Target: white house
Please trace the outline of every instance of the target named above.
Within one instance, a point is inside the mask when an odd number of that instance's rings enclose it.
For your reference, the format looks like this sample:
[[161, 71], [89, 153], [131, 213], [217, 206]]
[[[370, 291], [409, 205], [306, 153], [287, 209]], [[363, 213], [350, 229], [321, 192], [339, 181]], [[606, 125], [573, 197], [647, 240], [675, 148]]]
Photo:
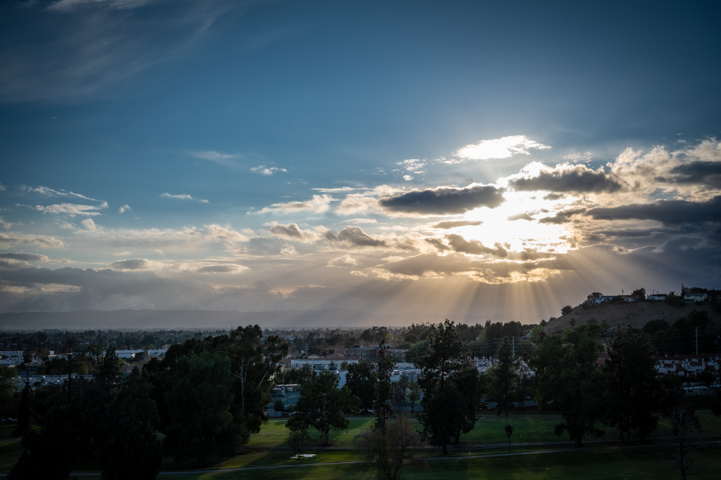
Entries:
[[709, 298], [707, 293], [688, 293], [684, 295], [684, 302], [688, 303], [692, 303], [708, 301]]

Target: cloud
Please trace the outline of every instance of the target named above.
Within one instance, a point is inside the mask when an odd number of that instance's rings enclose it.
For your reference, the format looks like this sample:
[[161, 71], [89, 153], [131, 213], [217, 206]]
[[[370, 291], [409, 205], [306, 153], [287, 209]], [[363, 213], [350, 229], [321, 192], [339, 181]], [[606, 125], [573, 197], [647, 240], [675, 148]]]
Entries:
[[323, 193], [323, 195], [313, 195], [312, 199], [304, 202], [303, 201], [299, 201], [284, 203], [277, 203], [264, 208], [257, 212], [247, 212], [261, 214], [266, 213], [283, 214], [287, 214], [303, 212], [322, 213], [328, 211], [330, 207], [330, 203], [336, 200], [332, 197]]
[[198, 202], [208, 204], [209, 202], [208, 200], [202, 199], [197, 199], [192, 196], [188, 194], [176, 194], [164, 193], [159, 196], [162, 198], [167, 198], [183, 200], [197, 200]]
[[237, 168], [238, 165], [233, 161], [238, 157], [237, 155], [229, 154], [212, 150], [206, 151], [189, 151], [188, 154], [196, 158], [209, 161], [226, 167], [233, 168]]
[[721, 196], [717, 196], [706, 202], [691, 202], [683, 200], [663, 200], [650, 204], [634, 204], [615, 207], [601, 207], [588, 210], [586, 214], [597, 220], [625, 220], [634, 219], [659, 221], [666, 225], [691, 224], [697, 224], [709, 222], [721, 223]]
[[118, 213], [121, 214], [122, 214], [128, 211], [131, 211], [131, 207], [127, 204], [120, 206]]
[[48, 260], [48, 256], [38, 254], [16, 253], [0, 253], [0, 258], [5, 259], [9, 259], [16, 260], [24, 262], [44, 262]]
[[452, 250], [459, 253], [465, 253], [475, 255], [482, 255], [487, 254], [503, 258], [508, 256], [508, 252], [498, 243], [495, 244], [495, 249], [484, 246], [480, 241], [469, 241], [459, 235], [453, 234], [446, 235], [446, 237]]
[[352, 267], [356, 266], [360, 263], [349, 255], [346, 255], [330, 260], [327, 264], [328, 267]]
[[507, 220], [512, 221], [523, 220], [532, 221], [533, 219], [530, 214], [526, 213], [520, 213], [518, 214], [512, 215], [508, 217], [507, 216]]
[[110, 265], [115, 270], [140, 270], [146, 268], [149, 264], [148, 260], [139, 258], [133, 259], [128, 259], [115, 262]]
[[[62, 0], [52, 4], [47, 8], [34, 8], [16, 14], [19, 21], [9, 24], [0, 33], [0, 44], [13, 45], [13, 49], [3, 55], [4, 68], [0, 70], [0, 102], [76, 102], [100, 95], [119, 95], [122, 88], [132, 88], [134, 77], [160, 65], [172, 63], [183, 57], [205, 39], [209, 31], [232, 25], [246, 6], [232, 2], [203, 2], [191, 1], [155, 2], [140, 0]], [[215, 21], [224, 18], [222, 25]]]
[[504, 202], [503, 190], [493, 186], [486, 186], [478, 184], [465, 187], [439, 187], [434, 189], [420, 190], [415, 190], [395, 196], [384, 197], [379, 200], [380, 205], [389, 211], [421, 214], [459, 214], [478, 207], [496, 208]]
[[48, 257], [44, 255], [21, 253], [4, 253], [0, 255], [0, 269], [11, 269], [24, 268], [33, 262], [48, 262]]
[[119, 10], [137, 8], [152, 2], [152, 0], [60, 0], [47, 7], [48, 10], [63, 12], [70, 12], [85, 8], [91, 7], [109, 10]]
[[529, 150], [534, 149], [549, 149], [552, 148], [530, 139], [523, 135], [514, 135], [496, 139], [482, 140], [475, 144], [469, 144], [455, 152], [455, 156], [463, 159], [472, 160], [480, 160], [501, 159], [508, 158], [517, 154], [530, 155]]
[[615, 178], [606, 174], [602, 167], [595, 171], [583, 165], [561, 164], [553, 168], [543, 167], [536, 175], [513, 179], [509, 181], [509, 186], [519, 191], [579, 192], [588, 193], [596, 193], [603, 192], [612, 193], [622, 189], [622, 184]]
[[325, 232], [325, 238], [330, 241], [348, 244], [352, 246], [365, 247], [373, 247], [386, 246], [386, 242], [383, 240], [374, 238], [365, 233], [360, 227], [354, 226], [348, 226], [336, 234], [330, 231]]
[[98, 200], [79, 194], [70, 191], [70, 192], [63, 190], [58, 190], [43, 186], [37, 186], [35, 187], [23, 185], [18, 188], [22, 191], [39, 194], [44, 196], [55, 197], [67, 197], [76, 198], [89, 201], [98, 201]]
[[276, 222], [272, 222], [269, 227], [270, 232], [278, 236], [294, 240], [305, 242], [311, 242], [315, 241], [320, 237], [314, 232], [300, 229], [297, 224], [293, 223], [286, 225], [279, 224]]
[[661, 181], [683, 183], [702, 184], [715, 189], [721, 189], [721, 162], [701, 161], [696, 161], [674, 167], [670, 172], [673, 176], [666, 179], [660, 179]]
[[581, 214], [586, 212], [586, 208], [580, 208], [578, 209], [570, 209], [557, 212], [554, 216], [544, 217], [538, 220], [539, 223], [554, 224], [561, 224], [569, 222], [571, 217], [574, 215]]
[[267, 167], [263, 165], [258, 166], [250, 168], [251, 172], [256, 173], [263, 175], [268, 176], [272, 175], [277, 172], [287, 172], [286, 168], [272, 167]]
[[90, 218], [87, 218], [83, 220], [82, 219], [81, 223], [86, 230], [91, 231], [96, 231], [97, 227], [94, 221]]
[[109, 206], [104, 201], [101, 205], [97, 206], [74, 204], [65, 203], [61, 204], [47, 205], [49, 206], [36, 205], [35, 209], [44, 213], [48, 213], [58, 215], [67, 215], [72, 217], [81, 215], [84, 216], [96, 216], [100, 215], [99, 210], [103, 210]]
[[9, 232], [8, 234], [0, 233], [0, 245], [33, 245], [45, 248], [62, 248], [64, 245], [62, 241], [54, 237], [48, 236]]
[[223, 227], [216, 224], [212, 224], [204, 226], [207, 231], [207, 238], [211, 240], [218, 240], [230, 245], [240, 243], [244, 243], [249, 241], [249, 237], [228, 227]]
[[197, 271], [199, 273], [208, 273], [215, 274], [232, 273], [236, 273], [244, 271], [249, 270], [248, 267], [244, 267], [239, 265], [209, 265], [198, 268]]
[[407, 159], [397, 163], [402, 169], [409, 173], [402, 176], [405, 181], [411, 181], [415, 178], [412, 174], [418, 175], [426, 173], [425, 168], [428, 162], [426, 160], [416, 159]]
[[443, 229], [449, 229], [467, 226], [479, 226], [484, 222], [478, 221], [443, 221], [445, 222], [440, 222], [432, 226], [432, 228]]

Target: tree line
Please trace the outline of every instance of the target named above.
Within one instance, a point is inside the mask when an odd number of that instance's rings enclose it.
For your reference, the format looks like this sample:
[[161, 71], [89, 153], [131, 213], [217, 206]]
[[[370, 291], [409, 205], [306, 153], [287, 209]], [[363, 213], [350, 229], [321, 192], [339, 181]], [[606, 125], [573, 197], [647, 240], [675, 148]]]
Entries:
[[[240, 327], [222, 335], [192, 338], [170, 347], [162, 360], [154, 359], [124, 378], [121, 372], [121, 362], [111, 347], [97, 360], [92, 381], [69, 376], [64, 386], [33, 389], [28, 385], [22, 390], [15, 434], [22, 437], [24, 452], [10, 474], [15, 479], [46, 478], [67, 479], [73, 467], [91, 462], [102, 466], [103, 478], [156, 478], [164, 455], [202, 467], [215, 460], [238, 454], [254, 433], [260, 432], [275, 383], [293, 381], [301, 383], [301, 395], [287, 423], [289, 443], [299, 454], [312, 431], [317, 431], [324, 446], [330, 442], [330, 431], [348, 428], [348, 415], [371, 410], [375, 417], [374, 427], [362, 436], [360, 445], [383, 473], [383, 478], [396, 478], [403, 464], [416, 459], [414, 453], [424, 440], [446, 452], [474, 427], [486, 403], [493, 400], [499, 415], [532, 396], [541, 410], [559, 413], [562, 420], [555, 429], [558, 435], [566, 434], [579, 447], [587, 437], [604, 435], [604, 429], [616, 429], [621, 439], [637, 436], [643, 440], [657, 428], [660, 417], [694, 419], [694, 405], [685, 400], [677, 377], [658, 377], [654, 366], [658, 355], [650, 333], [619, 325], [606, 349], [601, 342], [602, 326], [589, 324], [572, 328], [560, 335], [546, 335], [540, 328], [531, 338], [532, 350], [525, 356], [535, 375], [525, 374], [507, 336], [502, 337], [495, 352], [496, 364], [481, 375], [473, 360], [469, 329], [448, 320], [442, 323], [411, 326], [418, 347], [414, 362], [420, 371], [419, 378], [390, 382], [395, 365], [381, 334], [377, 361], [348, 365], [346, 385], [341, 389], [335, 372], [281, 369], [288, 350], [287, 341], [276, 335], [265, 335], [259, 326]], [[405, 415], [415, 412], [421, 431], [417, 432]], [[479, 326], [485, 336], [497, 335], [492, 324]], [[716, 414], [721, 410], [718, 393], [712, 405]], [[599, 362], [602, 353], [606, 354], [605, 362]]]

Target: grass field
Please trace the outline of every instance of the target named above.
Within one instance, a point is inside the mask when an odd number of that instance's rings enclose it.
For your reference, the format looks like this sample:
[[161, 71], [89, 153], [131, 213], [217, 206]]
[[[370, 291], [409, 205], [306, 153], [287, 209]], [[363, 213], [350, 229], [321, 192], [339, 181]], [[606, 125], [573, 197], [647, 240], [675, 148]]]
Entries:
[[[439, 449], [428, 449], [421, 454], [427, 459], [427, 468], [407, 466], [403, 472], [406, 479], [458, 479], [471, 478], [500, 480], [509, 479], [638, 479], [649, 478], [654, 480], [679, 479], [681, 474], [669, 468], [659, 455], [660, 448], [655, 446], [624, 448], [587, 442], [587, 448], [579, 449], [557, 444], [568, 439], [553, 435], [553, 429], [560, 416], [531, 414], [505, 417], [485, 416], [478, 421], [475, 429], [462, 437], [462, 446], [452, 450], [450, 457], [441, 457]], [[293, 452], [287, 449], [285, 419], [270, 420], [258, 435], [254, 434], [244, 454], [212, 464], [213, 472], [191, 472], [192, 461], [178, 466], [168, 457], [160, 477], [179, 480], [284, 479], [323, 478], [374, 479], [375, 471], [370, 464], [362, 463], [362, 453], [353, 449], [357, 435], [372, 425], [373, 417], [351, 417], [348, 430], [331, 433], [331, 448], [320, 448], [317, 434], [303, 451], [316, 456], [298, 460], [291, 458]], [[721, 468], [721, 446], [716, 444], [698, 452], [693, 479], [716, 479]], [[22, 452], [20, 441], [10, 438], [11, 427], [0, 427], [0, 472], [8, 473]], [[721, 436], [721, 419], [703, 411], [699, 413], [705, 435]], [[507, 452], [507, 440], [503, 427], [509, 423], [513, 425], [512, 448], [513, 456], [496, 456]], [[608, 430], [609, 439], [616, 439], [616, 430]], [[82, 476], [89, 480], [97, 477]]]

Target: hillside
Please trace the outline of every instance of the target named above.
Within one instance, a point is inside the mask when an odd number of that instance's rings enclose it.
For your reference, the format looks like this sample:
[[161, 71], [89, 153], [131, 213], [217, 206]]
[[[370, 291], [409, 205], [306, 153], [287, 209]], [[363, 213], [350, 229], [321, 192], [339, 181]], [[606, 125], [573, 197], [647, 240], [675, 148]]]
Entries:
[[575, 326], [594, 322], [601, 323], [606, 322], [608, 326], [614, 326], [618, 324], [629, 324], [636, 328], [641, 328], [650, 321], [659, 319], [664, 320], [672, 324], [677, 320], [687, 316], [695, 310], [707, 310], [710, 319], [718, 325], [721, 320], [721, 313], [718, 308], [708, 303], [703, 305], [689, 304], [678, 306], [669, 305], [663, 302], [639, 302], [637, 303], [626, 303], [616, 304], [606, 303], [597, 305], [593, 304], [582, 304], [576, 307], [566, 315], [550, 320], [544, 329], [548, 333], [558, 333], [570, 327], [571, 319], [575, 320]]

